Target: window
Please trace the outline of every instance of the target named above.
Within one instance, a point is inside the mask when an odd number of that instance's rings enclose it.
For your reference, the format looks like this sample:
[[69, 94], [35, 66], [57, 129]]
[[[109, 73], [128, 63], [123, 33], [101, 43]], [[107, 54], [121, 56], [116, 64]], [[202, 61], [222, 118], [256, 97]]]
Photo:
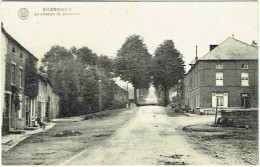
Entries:
[[13, 52], [11, 53], [16, 54], [15, 52], [15, 48], [13, 46], [12, 51]]
[[224, 96], [223, 95], [221, 96], [216, 96], [217, 104], [218, 107], [223, 107], [224, 105]]
[[222, 107], [228, 107], [228, 93], [212, 93], [212, 107], [217, 107], [215, 106]]
[[15, 84], [15, 66], [17, 65], [13, 64], [12, 63], [11, 72], [11, 84]]
[[249, 74], [247, 73], [241, 73], [241, 86], [249, 86]]
[[23, 88], [23, 70], [20, 66], [19, 77], [20, 84], [19, 82], [20, 89], [21, 88]]
[[223, 86], [223, 73], [216, 73], [216, 86]]
[[195, 95], [196, 101], [196, 108], [199, 108], [199, 94], [197, 94]]
[[20, 53], [20, 59], [23, 60], [23, 55], [24, 54]]
[[216, 69], [223, 69], [223, 65], [216, 65]]
[[248, 65], [244, 64], [242, 64], [242, 69], [248, 69]]
[[20, 104], [20, 108], [18, 112], [18, 118], [21, 119], [22, 117], [22, 103], [21, 105], [22, 99], [22, 94], [19, 94]]

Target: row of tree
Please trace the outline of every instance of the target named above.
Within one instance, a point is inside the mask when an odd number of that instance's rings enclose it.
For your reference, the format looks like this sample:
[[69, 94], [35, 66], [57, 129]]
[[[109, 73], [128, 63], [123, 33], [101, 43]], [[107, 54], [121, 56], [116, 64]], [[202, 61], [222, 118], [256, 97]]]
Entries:
[[60, 104], [61, 116], [71, 116], [81, 114], [88, 112], [95, 112], [99, 110], [99, 91], [101, 88], [102, 96], [102, 110], [110, 108], [115, 103], [113, 97], [117, 86], [113, 80], [113, 67], [113, 63], [111, 59], [104, 55], [103, 56], [99, 56], [91, 51], [89, 48], [85, 47], [77, 49], [78, 48], [73, 47], [69, 50], [63, 47], [59, 46], [53, 46], [44, 56], [42, 60], [42, 65], [40, 68], [41, 73], [45, 74], [49, 79], [52, 85], [54, 91], [60, 98]]
[[146, 46], [143, 41], [141, 37], [137, 35], [130, 35], [126, 40], [120, 49], [117, 53], [117, 57], [115, 60], [115, 69], [116, 75], [120, 76], [122, 80], [130, 82], [133, 86], [135, 91], [134, 92], [135, 102], [137, 103], [136, 89], [145, 88], [149, 88], [151, 82], [153, 83], [156, 89], [162, 91], [164, 94], [164, 106], [167, 106], [169, 102], [169, 90], [176, 85], [181, 84], [185, 73], [184, 66], [184, 62], [181, 54], [176, 48], [172, 40], [166, 40], [161, 44], [157, 48], [153, 57], [148, 51]]
[[169, 98], [167, 96], [170, 89], [178, 84], [184, 75], [184, 64], [181, 53], [176, 49], [172, 40], [165, 40], [156, 50], [154, 56], [149, 53], [143, 39], [138, 35], [132, 35], [127, 37], [123, 45], [117, 52], [117, 57], [112, 59], [104, 55], [99, 56], [87, 47], [77, 48], [73, 47], [69, 50], [60, 46], [53, 46], [44, 56], [42, 60], [42, 65], [39, 70], [49, 78], [55, 93], [59, 95], [60, 99], [61, 116], [71, 116], [81, 114], [90, 111], [94, 112], [99, 110], [99, 91], [101, 88], [102, 96], [102, 110], [110, 108], [115, 103], [113, 99], [116, 87], [116, 85], [112, 78], [118, 77], [133, 84], [134, 90], [134, 99], [137, 104], [137, 89], [148, 89], [151, 83], [153, 83], [156, 89], [164, 92], [164, 105], [167, 106]]

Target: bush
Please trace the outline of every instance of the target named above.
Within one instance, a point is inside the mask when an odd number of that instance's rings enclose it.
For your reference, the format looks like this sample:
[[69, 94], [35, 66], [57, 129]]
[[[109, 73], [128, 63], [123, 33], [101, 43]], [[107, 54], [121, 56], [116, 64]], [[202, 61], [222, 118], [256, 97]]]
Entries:
[[109, 108], [110, 110], [115, 109], [119, 109], [126, 108], [126, 106], [127, 102], [126, 102], [113, 101], [112, 100], [111, 105]]

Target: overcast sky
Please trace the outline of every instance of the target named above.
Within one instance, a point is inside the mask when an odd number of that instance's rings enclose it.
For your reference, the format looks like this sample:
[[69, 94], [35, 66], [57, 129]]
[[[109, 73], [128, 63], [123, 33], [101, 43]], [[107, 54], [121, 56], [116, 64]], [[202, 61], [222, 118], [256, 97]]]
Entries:
[[[209, 50], [209, 44], [218, 44], [234, 34], [235, 38], [251, 44], [253, 39], [258, 42], [258, 7], [257, 2], [193, 2], [164, 2], [166, 3], [151, 2], [113, 3], [109, 2], [101, 3], [94, 2], [72, 3], [66, 3], [52, 2], [48, 3], [32, 2], [14, 2], [2, 2], [2, 21], [6, 30], [25, 47], [34, 54], [37, 58], [41, 59], [45, 53], [49, 50], [52, 45], [60, 45], [70, 49], [73, 46], [79, 47], [86, 46], [93, 50], [96, 54], [103, 54], [112, 57], [116, 56], [116, 52], [120, 48], [127, 36], [133, 34], [137, 34], [143, 37], [145, 43], [150, 53], [153, 54], [157, 46], [167, 39], [173, 40], [177, 49], [183, 54], [187, 66], [195, 56], [195, 46], [198, 45], [198, 56], [200, 57], [206, 54]], [[79, 16], [33, 16], [37, 13], [42, 13], [43, 8], [61, 8], [59, 7], [72, 8], [72, 13], [79, 13]], [[29, 10], [29, 17], [23, 20], [18, 17], [18, 12], [20, 8], [25, 8]]]

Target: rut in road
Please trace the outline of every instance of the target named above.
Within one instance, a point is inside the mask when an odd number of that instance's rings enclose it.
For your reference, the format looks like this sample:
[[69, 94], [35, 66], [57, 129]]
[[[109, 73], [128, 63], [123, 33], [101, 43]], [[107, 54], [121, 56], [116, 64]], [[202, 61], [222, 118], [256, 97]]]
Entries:
[[180, 125], [174, 121], [175, 117], [168, 117], [164, 111], [164, 107], [154, 106], [143, 106], [138, 109], [135, 114], [135, 117], [123, 126], [109, 139], [97, 146], [87, 149], [62, 164], [65, 165], [134, 165], [186, 165], [205, 165], [224, 164], [221, 160], [212, 157], [196, 150], [194, 148], [188, 141], [187, 137], [181, 134], [178, 128]]

